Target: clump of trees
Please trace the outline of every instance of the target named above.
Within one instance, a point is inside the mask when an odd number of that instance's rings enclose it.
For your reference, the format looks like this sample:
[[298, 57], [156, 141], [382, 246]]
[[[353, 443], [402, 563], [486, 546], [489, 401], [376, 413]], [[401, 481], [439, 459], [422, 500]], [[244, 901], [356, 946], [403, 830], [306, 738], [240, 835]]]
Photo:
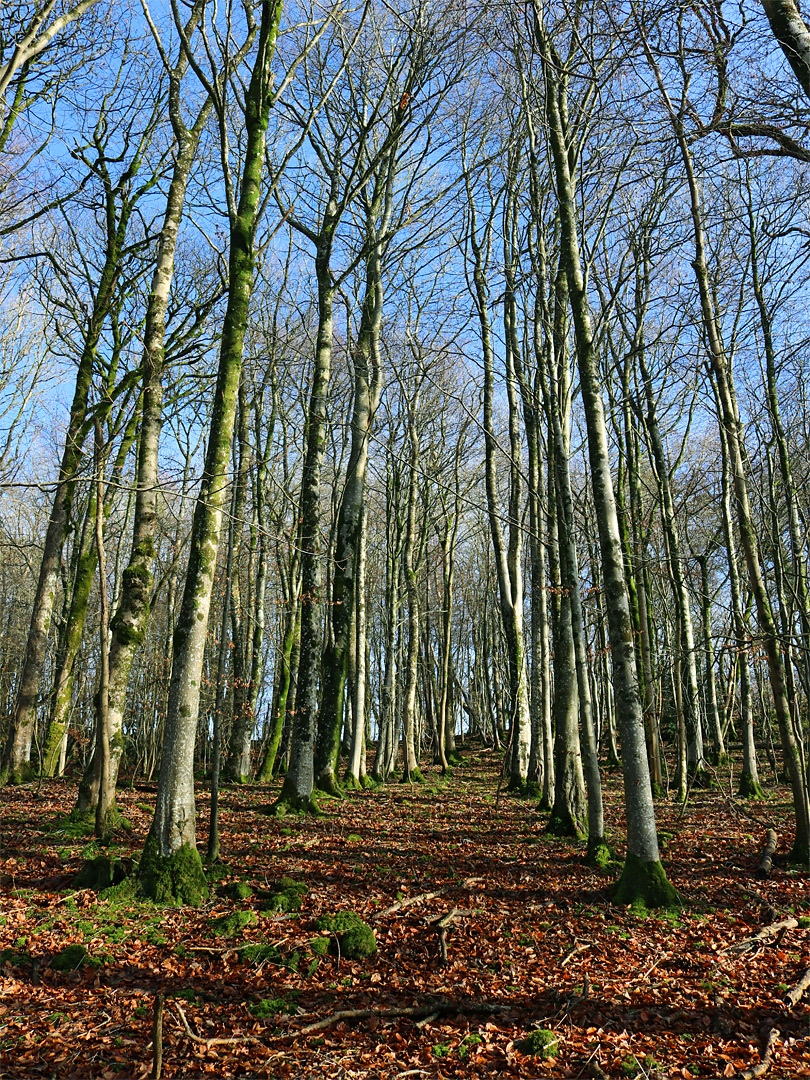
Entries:
[[78, 774], [76, 812], [103, 838], [116, 825], [115, 788], [121, 774], [158, 777], [157, 804], [139, 875], [143, 889], [193, 901], [206, 889], [197, 845], [195, 777], [211, 778], [208, 858], [218, 857], [218, 785], [284, 778], [273, 812], [318, 812], [317, 795], [398, 779], [418, 784], [426, 756], [446, 772], [471, 736], [502, 750], [504, 782], [550, 810], [550, 830], [587, 839], [587, 859], [606, 859], [601, 770], [622, 767], [627, 846], [618, 899], [662, 905], [677, 900], [659, 860], [653, 799], [712, 783], [741, 746], [740, 796], [762, 797], [761, 758], [790, 784], [796, 815], [794, 859], [810, 858], [806, 735], [810, 689], [803, 221], [808, 159], [806, 29], [793, 3], [632, 5], [619, 16], [614, 5], [452, 6], [419, 0], [402, 5], [193, 4], [162, 10], [96, 2], [6, 6], [0, 16], [0, 232], [3, 248], [0, 429], [3, 782]]

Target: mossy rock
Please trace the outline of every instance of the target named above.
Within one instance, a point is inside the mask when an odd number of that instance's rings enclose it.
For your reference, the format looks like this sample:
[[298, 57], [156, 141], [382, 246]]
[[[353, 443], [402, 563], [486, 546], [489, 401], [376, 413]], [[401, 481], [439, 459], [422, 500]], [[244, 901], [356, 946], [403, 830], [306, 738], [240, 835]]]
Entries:
[[63, 948], [52, 957], [50, 964], [52, 970], [64, 972], [71, 972], [85, 966], [100, 967], [102, 961], [91, 956], [85, 946], [80, 944], [73, 944]]
[[134, 875], [127, 877], [118, 883], [100, 891], [98, 897], [113, 906], [120, 905], [128, 905], [142, 898], [142, 893], [138, 879]]
[[254, 964], [271, 963], [280, 966], [285, 966], [285, 959], [283, 955], [277, 947], [269, 943], [252, 943], [243, 947], [239, 951], [239, 958], [245, 962]]
[[309, 887], [284, 876], [273, 889], [262, 895], [261, 911], [268, 913], [286, 913], [299, 910], [302, 906], [304, 897]]
[[258, 923], [258, 918], [255, 912], [251, 910], [239, 910], [215, 920], [212, 924], [212, 930], [215, 935], [230, 938], [240, 936], [247, 927]]
[[126, 858], [122, 859], [114, 855], [100, 855], [92, 859], [86, 861], [71, 882], [71, 889], [92, 889], [98, 892], [119, 885], [132, 875], [134, 865], [131, 859]]
[[288, 996], [268, 999], [262, 999], [258, 1002], [247, 1006], [250, 1012], [256, 1019], [266, 1019], [281, 1014], [292, 1012], [296, 1007], [295, 999], [300, 991], [289, 991]]
[[138, 870], [138, 877], [142, 894], [157, 903], [198, 906], [208, 895], [208, 889], [199, 852], [186, 843], [169, 856], [161, 855], [157, 840], [150, 834], [145, 844]]
[[309, 946], [316, 955], [338, 955], [348, 959], [359, 960], [367, 958], [376, 954], [377, 948], [376, 938], [371, 927], [354, 912], [343, 912], [333, 915], [323, 915], [316, 921], [316, 929], [332, 936], [313, 939]]
[[238, 881], [220, 887], [217, 891], [217, 895], [221, 897], [238, 901], [242, 901], [250, 899], [255, 894], [246, 882]]
[[548, 1029], [535, 1029], [524, 1038], [515, 1042], [515, 1048], [525, 1055], [539, 1057], [545, 1060], [558, 1057], [560, 1039], [557, 1033]]

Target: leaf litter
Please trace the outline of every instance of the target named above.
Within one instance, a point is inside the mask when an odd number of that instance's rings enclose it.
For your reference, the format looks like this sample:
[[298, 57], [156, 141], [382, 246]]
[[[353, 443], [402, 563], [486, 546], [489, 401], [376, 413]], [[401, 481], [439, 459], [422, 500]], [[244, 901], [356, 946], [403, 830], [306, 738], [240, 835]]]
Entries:
[[[547, 817], [533, 801], [497, 794], [492, 755], [470, 746], [449, 779], [427, 768], [425, 785], [394, 785], [323, 801], [324, 817], [268, 817], [276, 786], [229, 787], [221, 794], [221, 863], [213, 868], [211, 899], [198, 909], [152, 907], [68, 887], [85, 860], [100, 854], [94, 840], [64, 838], [57, 821], [71, 810], [75, 787], [64, 780], [5, 790], [0, 865], [0, 1077], [146, 1077], [152, 1075], [154, 997], [164, 993], [162, 1076], [167, 1077], [437, 1077], [734, 1077], [760, 1065], [770, 1039], [769, 1077], [810, 1077], [810, 1002], [804, 993], [793, 1007], [786, 997], [810, 966], [809, 874], [779, 862], [768, 881], [754, 880], [766, 823], [779, 832], [781, 852], [788, 849], [792, 818], [784, 789], [752, 814], [718, 789], [693, 793], [686, 809], [662, 800], [656, 806], [666, 872], [684, 897], [684, 909], [650, 914], [612, 905], [609, 897], [620, 866], [597, 871], [584, 865], [582, 845], [544, 834]], [[337, 947], [313, 951], [319, 918], [351, 911], [373, 929], [378, 950], [361, 960], [348, 960]], [[155, 785], [140, 784], [116, 796], [130, 827], [113, 838], [115, 855], [137, 858], [150, 824]], [[617, 775], [605, 776], [608, 831], [621, 856], [621, 788]], [[301, 908], [279, 912], [266, 900], [283, 879], [300, 885]], [[73, 970], [54, 970], [52, 959], [69, 945], [84, 946], [67, 955], [86, 956]], [[205, 837], [207, 791], [198, 789], [199, 834]], [[216, 934], [216, 923], [237, 913], [233, 938]], [[546, 1044], [553, 1056], [525, 1049]], [[764, 927], [790, 924], [763, 936]]]

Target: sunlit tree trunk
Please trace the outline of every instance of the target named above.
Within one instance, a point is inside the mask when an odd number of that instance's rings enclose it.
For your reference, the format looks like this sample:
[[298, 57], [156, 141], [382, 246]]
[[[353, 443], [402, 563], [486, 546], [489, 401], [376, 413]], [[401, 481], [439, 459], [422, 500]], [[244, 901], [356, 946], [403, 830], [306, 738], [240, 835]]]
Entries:
[[272, 61], [281, 13], [281, 0], [262, 0], [258, 49], [245, 99], [245, 146], [238, 202], [230, 231], [228, 300], [222, 331], [219, 366], [201, 489], [195, 507], [185, 588], [174, 639], [174, 658], [155, 814], [138, 870], [143, 890], [159, 898], [169, 895], [192, 902], [200, 898], [205, 888], [196, 842], [193, 764], [202, 671], [212, 589], [215, 572], [242, 360], [243, 345], [254, 274], [254, 236], [261, 204], [261, 188], [267, 127], [272, 99]]

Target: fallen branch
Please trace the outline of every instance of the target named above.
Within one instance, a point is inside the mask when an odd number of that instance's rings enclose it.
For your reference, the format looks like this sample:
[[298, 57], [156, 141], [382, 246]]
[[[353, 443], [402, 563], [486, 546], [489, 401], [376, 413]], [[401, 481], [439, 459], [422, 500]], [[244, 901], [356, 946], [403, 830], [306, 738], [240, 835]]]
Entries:
[[797, 920], [793, 918], [787, 918], [764, 928], [755, 935], [733, 944], [724, 949], [721, 953], [742, 953], [759, 946], [767, 941], [771, 936], [776, 935], [780, 940], [786, 931], [798, 926]]
[[755, 873], [755, 877], [760, 880], [764, 880], [769, 877], [773, 863], [773, 859], [778, 843], [778, 837], [776, 831], [771, 828], [766, 831], [766, 845], [759, 864]]
[[400, 900], [384, 911], [380, 912], [373, 916], [371, 921], [375, 921], [380, 918], [386, 917], [408, 907], [423, 901], [428, 901], [436, 898], [448, 891], [449, 886], [445, 886], [435, 891], [427, 892], [411, 897]]
[[448, 927], [454, 923], [461, 916], [469, 913], [466, 910], [454, 908], [449, 913], [428, 920], [428, 925], [432, 926], [436, 929], [439, 939], [441, 954], [441, 959], [443, 963], [447, 963], [448, 958], [447, 949], [447, 941], [446, 937]]
[[481, 1003], [461, 1003], [449, 1002], [434, 1002], [425, 1006], [371, 1008], [342, 1010], [307, 1025], [300, 1029], [298, 1034], [307, 1035], [323, 1030], [339, 1022], [364, 1020], [372, 1017], [391, 1018], [434, 1019], [441, 1015], [457, 1013], [479, 1013], [487, 1015], [507, 1010], [509, 1006]]
[[792, 1008], [796, 1006], [806, 990], [810, 987], [810, 966], [804, 972], [798, 981], [786, 994], [786, 998]]
[[185, 1014], [179, 1002], [175, 1001], [174, 1004], [181, 1022], [186, 1034], [193, 1042], [210, 1047], [216, 1045], [231, 1045], [243, 1043], [258, 1043], [263, 1045], [260, 1040], [252, 1036], [238, 1036], [226, 1038], [217, 1037], [207, 1038], [196, 1035], [191, 1029]]
[[741, 1073], [741, 1080], [754, 1080], [767, 1072], [771, 1063], [771, 1059], [775, 1044], [780, 1035], [780, 1031], [773, 1027], [769, 1032], [766, 1042], [762, 1058], [759, 1064], [752, 1066]]

